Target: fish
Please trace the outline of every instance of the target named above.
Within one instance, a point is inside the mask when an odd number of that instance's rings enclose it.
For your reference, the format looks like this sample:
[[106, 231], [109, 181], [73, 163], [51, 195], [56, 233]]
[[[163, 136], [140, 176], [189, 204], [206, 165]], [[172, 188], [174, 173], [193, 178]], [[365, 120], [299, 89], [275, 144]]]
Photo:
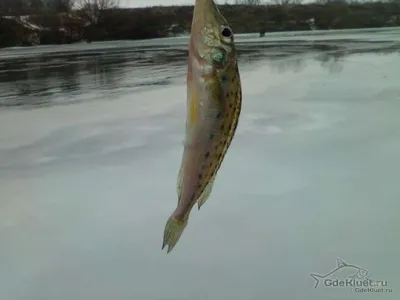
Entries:
[[189, 52], [187, 71], [187, 111], [184, 148], [177, 181], [178, 205], [166, 222], [163, 239], [162, 250], [167, 246], [167, 253], [171, 252], [179, 240], [188, 223], [189, 216], [196, 202], [199, 210], [210, 197], [217, 174], [234, 137], [239, 121], [242, 104], [242, 90], [233, 31], [213, 0], [196, 0], [194, 9], [188, 48]]
[[350, 280], [349, 283], [353, 280], [364, 280], [368, 279], [368, 271], [365, 269], [352, 264], [349, 264], [337, 257], [336, 262], [336, 268], [327, 273], [323, 275], [315, 274], [310, 274], [313, 279], [315, 280], [315, 284], [314, 288], [317, 288], [321, 280], [325, 282], [331, 281], [339, 278], [342, 280]]

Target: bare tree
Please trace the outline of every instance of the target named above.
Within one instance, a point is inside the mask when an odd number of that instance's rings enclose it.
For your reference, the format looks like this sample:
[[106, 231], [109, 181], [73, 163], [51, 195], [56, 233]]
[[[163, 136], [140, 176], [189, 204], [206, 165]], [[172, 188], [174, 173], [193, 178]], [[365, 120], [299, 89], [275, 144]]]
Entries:
[[5, 15], [6, 11], [6, 7], [5, 2], [4, 0], [0, 0], [0, 25], [1, 23], [2, 18], [1, 17]]
[[117, 8], [119, 4], [119, 0], [78, 0], [77, 3], [77, 7], [92, 24], [97, 24], [106, 9], [107, 10]]
[[[345, 4], [349, 1], [345, 0], [317, 0], [316, 3], [321, 4]], [[365, 2], [367, 1], [362, 1]]]
[[262, 1], [260, 0], [235, 0], [234, 4], [235, 3], [237, 5], [258, 5], [262, 4]]
[[278, 5], [286, 5], [297, 4], [301, 4], [302, 2], [302, 0], [273, 0], [273, 4], [274, 3]]
[[27, 4], [25, 0], [1, 0], [0, 7], [3, 14], [8, 15], [21, 15], [21, 13], [23, 13], [27, 6]]
[[39, 12], [42, 8], [43, 10], [44, 4], [42, 0], [41, 0], [30, 0], [27, 4], [34, 13]]
[[0, 0], [0, 10], [2, 14], [19, 15], [37, 13], [43, 8], [45, 4], [43, 0]]
[[76, 0], [45, 0], [43, 1], [46, 8], [54, 12], [58, 12], [59, 13], [63, 12], [67, 12], [67, 13], [71, 11], [75, 4]]

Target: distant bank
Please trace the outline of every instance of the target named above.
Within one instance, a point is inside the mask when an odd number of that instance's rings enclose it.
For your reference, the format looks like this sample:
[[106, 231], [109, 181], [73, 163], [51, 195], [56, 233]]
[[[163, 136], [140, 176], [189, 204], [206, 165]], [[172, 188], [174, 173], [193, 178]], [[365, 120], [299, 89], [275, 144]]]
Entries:
[[[80, 42], [133, 39], [144, 39], [183, 35], [189, 33], [192, 18], [193, 6], [173, 6], [169, 7], [156, 7], [129, 9], [116, 8], [104, 10], [98, 13], [95, 20], [89, 17], [82, 11], [56, 12], [37, 12], [23, 15], [19, 14], [6, 15], [0, 12], [0, 43], [1, 47], [46, 44], [58, 44]], [[249, 5], [220, 5], [220, 9], [230, 23], [235, 33], [242, 33], [259, 32], [262, 37], [266, 32], [283, 31], [339, 29], [370, 28], [400, 26], [400, 1], [384, 2], [349, 3], [341, 0], [335, 0], [322, 3], [299, 4]]]

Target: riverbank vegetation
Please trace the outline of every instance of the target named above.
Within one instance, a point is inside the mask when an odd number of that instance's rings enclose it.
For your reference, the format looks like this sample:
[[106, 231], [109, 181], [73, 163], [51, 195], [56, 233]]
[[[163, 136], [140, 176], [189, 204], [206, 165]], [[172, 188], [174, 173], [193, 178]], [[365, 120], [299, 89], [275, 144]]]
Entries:
[[[141, 39], [163, 37], [180, 35], [189, 33], [193, 10], [193, 6], [181, 6], [137, 8], [119, 8], [117, 0], [0, 0], [0, 46], [51, 44], [70, 43], [80, 41], [94, 41], [124, 39]], [[262, 36], [265, 32], [282, 31], [336, 29], [371, 28], [395, 26], [400, 26], [400, 0], [389, 0], [369, 2], [349, 0], [319, 0], [313, 3], [301, 3], [301, 0], [273, 0], [267, 3], [261, 0], [236, 0], [234, 4], [224, 4], [219, 6], [221, 11], [230, 23], [235, 33], [259, 32]]]

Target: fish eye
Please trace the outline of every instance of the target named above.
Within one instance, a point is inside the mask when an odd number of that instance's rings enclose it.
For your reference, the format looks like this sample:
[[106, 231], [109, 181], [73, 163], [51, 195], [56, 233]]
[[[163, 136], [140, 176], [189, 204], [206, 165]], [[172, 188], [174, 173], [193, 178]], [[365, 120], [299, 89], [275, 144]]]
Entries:
[[232, 32], [230, 28], [226, 27], [225, 26], [222, 30], [222, 32], [221, 32], [223, 37], [228, 38], [230, 38], [232, 36]]

